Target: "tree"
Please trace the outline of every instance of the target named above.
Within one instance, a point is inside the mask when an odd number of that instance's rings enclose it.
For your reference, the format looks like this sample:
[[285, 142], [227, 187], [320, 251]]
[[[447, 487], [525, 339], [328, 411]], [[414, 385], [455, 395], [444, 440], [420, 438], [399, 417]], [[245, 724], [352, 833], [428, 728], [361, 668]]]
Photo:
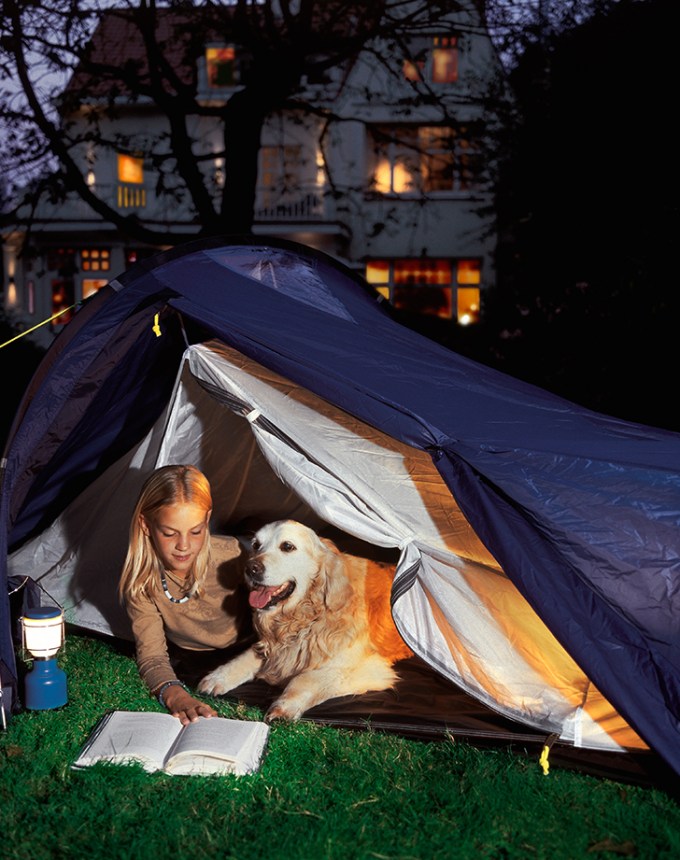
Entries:
[[673, 24], [675, 13], [673, 0], [622, 0], [583, 5], [567, 28], [538, 27], [511, 75], [517, 110], [516, 122], [506, 125], [505, 151], [509, 154], [498, 190], [503, 237], [496, 302], [497, 325], [496, 360], [509, 371], [598, 410], [645, 422], [678, 429], [677, 410], [660, 397], [654, 381], [674, 359], [675, 330], [680, 320], [680, 298], [675, 287], [673, 237], [677, 235], [677, 159], [675, 155], [671, 85], [674, 78]]
[[[7, 137], [2, 155], [4, 174], [15, 178], [5, 203], [2, 224], [29, 224], [40, 199], [64, 200], [67, 194], [78, 194], [101, 218], [129, 237], [154, 245], [174, 243], [188, 238], [157, 228], [110, 206], [89, 187], [81, 165], [83, 147], [124, 150], [133, 140], [111, 134], [108, 122], [120, 112], [122, 104], [147, 104], [166, 119], [162, 133], [146, 138], [144, 156], [158, 174], [158, 193], [188, 199], [202, 233], [248, 234], [252, 225], [261, 130], [266, 117], [281, 109], [318, 113], [331, 110], [305, 98], [305, 84], [346, 68], [367, 47], [378, 57], [380, 43], [388, 50], [407, 31], [416, 32], [452, 13], [460, 4], [439, 0], [427, 3], [396, 0], [226, 0], [222, 2], [156, 4], [153, 0], [116, 7], [104, 2], [20, 2], [5, 0], [1, 48], [5, 82], [0, 101], [0, 119]], [[209, 40], [241, 48], [240, 89], [221, 102], [200, 99], [197, 61]], [[205, 151], [192, 132], [194, 122], [208, 117], [222, 129], [222, 151]], [[223, 157], [225, 182], [220, 194], [216, 195], [213, 177], [204, 166], [218, 156]]]

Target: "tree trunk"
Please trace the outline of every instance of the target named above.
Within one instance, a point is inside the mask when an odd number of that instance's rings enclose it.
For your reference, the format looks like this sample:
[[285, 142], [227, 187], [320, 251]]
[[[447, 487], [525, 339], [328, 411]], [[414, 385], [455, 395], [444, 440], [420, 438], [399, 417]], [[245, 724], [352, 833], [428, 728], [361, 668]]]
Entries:
[[204, 225], [204, 231], [248, 236], [252, 231], [258, 175], [260, 139], [266, 114], [265, 99], [259, 97], [258, 91], [246, 89], [231, 97], [225, 107], [224, 116], [225, 178], [219, 218], [214, 231], [211, 225]]

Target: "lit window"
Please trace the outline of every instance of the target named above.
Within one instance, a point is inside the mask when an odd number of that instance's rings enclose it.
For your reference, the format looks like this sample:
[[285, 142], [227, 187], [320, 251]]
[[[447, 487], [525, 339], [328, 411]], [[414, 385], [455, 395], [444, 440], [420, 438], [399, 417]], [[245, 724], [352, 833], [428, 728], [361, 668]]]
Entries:
[[436, 260], [407, 259], [393, 261], [393, 303], [395, 307], [411, 312], [436, 316], [450, 319], [452, 315], [452, 270], [450, 260]]
[[84, 300], [109, 283], [106, 279], [83, 279], [82, 286], [82, 296]]
[[143, 159], [118, 153], [118, 171], [117, 204], [119, 209], [142, 208], [146, 206], [146, 190], [143, 186], [144, 178]]
[[464, 191], [474, 187], [478, 171], [478, 161], [475, 156], [476, 148], [469, 136], [467, 127], [433, 126], [381, 126], [373, 128], [372, 139], [374, 165], [372, 177], [372, 189], [382, 194], [399, 194]]
[[479, 284], [481, 281], [481, 261], [477, 259], [460, 259], [457, 265], [457, 284]]
[[403, 73], [405, 78], [410, 81], [418, 82], [423, 80], [423, 73], [425, 65], [425, 60], [413, 60], [405, 59], [403, 62]]
[[81, 250], [81, 267], [82, 271], [86, 272], [109, 271], [111, 263], [110, 258], [110, 249], [94, 248], [92, 249], [85, 249]]
[[235, 46], [206, 47], [206, 65], [208, 86], [212, 89], [219, 89], [239, 85], [240, 79]]
[[395, 260], [393, 264], [393, 280], [396, 285], [408, 284], [447, 285], [452, 284], [452, 266], [451, 261], [444, 259], [424, 259], [417, 258], [409, 259]]
[[142, 184], [144, 180], [143, 167], [143, 159], [118, 153], [118, 181], [123, 183], [134, 184]]
[[74, 297], [75, 291], [74, 281], [71, 277], [52, 280], [52, 316], [51, 325], [56, 326], [63, 325], [70, 321], [73, 316], [75, 299]]
[[457, 81], [458, 77], [458, 58], [457, 39], [454, 35], [447, 37], [433, 37], [431, 75], [433, 83], [453, 83]]
[[419, 155], [417, 149], [417, 127], [397, 128], [382, 127], [374, 131], [374, 144], [376, 163], [373, 175], [373, 186], [380, 194], [403, 194], [417, 190], [419, 167]]
[[457, 289], [457, 319], [460, 325], [469, 325], [479, 322], [480, 306], [480, 292], [479, 288], [461, 287]]
[[434, 84], [448, 84], [455, 83], [458, 79], [458, 41], [456, 36], [434, 36], [414, 41], [412, 48], [412, 56], [405, 58], [402, 63], [402, 69], [405, 79], [414, 82], [426, 82]]
[[481, 283], [481, 262], [476, 259], [452, 260], [448, 259], [407, 258], [391, 260], [371, 260], [367, 262], [365, 272], [366, 281], [397, 308], [410, 313], [431, 315], [446, 319], [456, 319], [459, 324], [466, 325], [478, 322], [480, 311], [480, 288], [466, 285]]
[[371, 285], [385, 298], [389, 300], [390, 296], [390, 266], [389, 261], [375, 260], [367, 262], [365, 276], [367, 282]]

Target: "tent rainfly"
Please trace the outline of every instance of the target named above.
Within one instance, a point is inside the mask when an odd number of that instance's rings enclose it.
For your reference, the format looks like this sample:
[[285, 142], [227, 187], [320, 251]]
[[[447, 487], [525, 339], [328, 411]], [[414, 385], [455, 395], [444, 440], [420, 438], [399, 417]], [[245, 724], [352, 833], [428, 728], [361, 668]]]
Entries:
[[[611, 762], [651, 759], [671, 775], [680, 773], [680, 435], [598, 414], [453, 353], [398, 324], [360, 278], [322, 253], [292, 243], [222, 239], [199, 240], [139, 263], [88, 300], [48, 350], [19, 408], [5, 451], [1, 508], [2, 576], [29, 575], [63, 606], [70, 625], [125, 639], [131, 636], [115, 594], [131, 512], [142, 482], [155, 466], [192, 461], [207, 473], [216, 495], [213, 530], [231, 531], [247, 517], [298, 519], [317, 529], [327, 527], [398, 559], [391, 598], [396, 626], [446, 703], [439, 713], [411, 713], [409, 725], [437, 723], [455, 735], [465, 710], [445, 701], [454, 690], [485, 709], [493, 728], [478, 735], [497, 737], [548, 738], [579, 756], [584, 770], [597, 755]], [[10, 605], [5, 588], [0, 603], [0, 658], [16, 680]], [[394, 711], [410, 700], [404, 689], [395, 698]], [[470, 722], [462, 733], [475, 739]]]

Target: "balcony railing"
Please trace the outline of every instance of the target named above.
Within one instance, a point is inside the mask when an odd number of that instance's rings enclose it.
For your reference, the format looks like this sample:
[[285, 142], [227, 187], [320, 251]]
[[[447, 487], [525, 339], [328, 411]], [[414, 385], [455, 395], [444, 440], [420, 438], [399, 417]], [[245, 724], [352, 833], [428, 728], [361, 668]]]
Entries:
[[[181, 208], [171, 198], [157, 197], [143, 185], [130, 185], [119, 183], [98, 183], [90, 188], [96, 196], [113, 209], [125, 214], [137, 212], [141, 217], [171, 222], [192, 220], [190, 210]], [[86, 202], [73, 193], [65, 201], [58, 203], [42, 201], [36, 212], [36, 218], [62, 223], [73, 222], [97, 222], [101, 219]]]
[[122, 209], [132, 209], [137, 210], [146, 208], [147, 196], [146, 188], [142, 185], [132, 185], [119, 183], [116, 190], [117, 198], [117, 208]]
[[[260, 222], [314, 223], [333, 220], [334, 208], [332, 201], [317, 188], [300, 187], [294, 192], [277, 193], [268, 188], [259, 188], [256, 195], [255, 220]], [[129, 186], [118, 183], [98, 183], [91, 189], [99, 198], [113, 208], [124, 213], [137, 212], [141, 218], [159, 220], [169, 223], [192, 223], [194, 219], [193, 211], [170, 196], [157, 196], [143, 186]], [[100, 220], [87, 203], [73, 194], [60, 204], [43, 201], [36, 212], [38, 219], [63, 223]]]
[[317, 190], [308, 190], [300, 189], [295, 193], [288, 192], [276, 194], [269, 189], [259, 189], [257, 194], [255, 212], [255, 219], [259, 221], [274, 222], [280, 221], [289, 222], [317, 222], [328, 218], [322, 194]]

